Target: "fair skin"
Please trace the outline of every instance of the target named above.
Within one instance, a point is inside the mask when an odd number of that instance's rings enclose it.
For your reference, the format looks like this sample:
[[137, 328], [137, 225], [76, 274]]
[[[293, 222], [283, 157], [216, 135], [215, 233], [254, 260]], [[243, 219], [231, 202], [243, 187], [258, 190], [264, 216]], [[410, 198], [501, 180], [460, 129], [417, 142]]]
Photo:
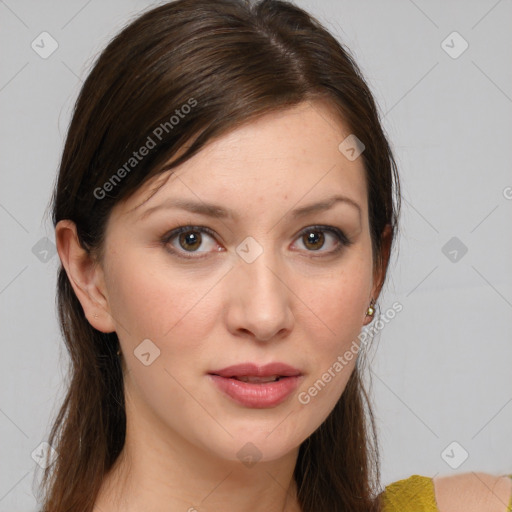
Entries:
[[441, 512], [506, 512], [512, 493], [512, 480], [506, 476], [498, 476], [481, 473], [472, 472], [456, 475], [433, 478], [438, 507]]
[[[337, 148], [350, 133], [323, 103], [315, 102], [268, 114], [211, 142], [198, 154], [174, 170], [167, 182], [145, 203], [158, 180], [141, 187], [133, 196], [115, 207], [107, 223], [103, 261], [96, 262], [78, 245], [74, 223], [60, 220], [55, 231], [59, 256], [89, 322], [100, 332], [116, 332], [122, 349], [127, 423], [125, 446], [112, 471], [108, 474], [95, 503], [95, 512], [154, 512], [234, 510], [241, 512], [300, 512], [292, 475], [300, 444], [325, 420], [343, 391], [357, 358], [352, 359], [307, 405], [298, 400], [351, 345], [370, 318], [365, 316], [371, 298], [378, 299], [383, 273], [374, 271], [368, 216], [365, 172], [361, 157], [349, 162]], [[213, 386], [208, 371], [247, 361], [263, 364], [280, 360], [302, 371], [300, 386], [280, 405], [264, 408], [249, 408], [236, 403]], [[217, 218], [174, 208], [158, 209], [143, 217], [152, 208], [177, 199], [220, 205], [233, 211], [233, 217]], [[331, 208], [294, 218], [292, 210], [327, 200], [336, 194], [352, 200], [336, 202]], [[262, 253], [249, 264], [236, 249], [248, 236], [255, 240]], [[145, 366], [136, 355], [140, 343], [148, 338], [161, 354]], [[248, 443], [256, 447], [260, 459], [253, 465], [242, 464], [238, 452]], [[163, 236], [180, 226], [205, 226], [212, 234], [193, 228], [162, 243]], [[351, 243], [345, 246], [334, 233], [314, 225], [340, 229]]]
[[[374, 272], [368, 217], [365, 172], [361, 157], [351, 162], [337, 149], [341, 141], [350, 134], [321, 102], [269, 114], [219, 138], [175, 170], [163, 187], [141, 207], [153, 187], [143, 187], [125, 203], [116, 205], [107, 224], [104, 261], [95, 266], [78, 245], [73, 223], [61, 220], [56, 231], [59, 255], [90, 323], [101, 332], [117, 332], [125, 362], [127, 434], [122, 457], [105, 482], [95, 506], [98, 512], [126, 511], [233, 510], [251, 512], [299, 511], [292, 477], [300, 444], [325, 420], [342, 393], [355, 364], [355, 357], [306, 406], [297, 399], [299, 393], [307, 390], [355, 342], [362, 326], [372, 319], [365, 315], [370, 302], [380, 292], [380, 275]], [[249, 361], [262, 365], [279, 360], [301, 370], [303, 376], [298, 388], [285, 402], [273, 407], [253, 409], [234, 403], [211, 384], [207, 371]], [[179, 209], [159, 209], [142, 218], [150, 209], [174, 198], [216, 204], [233, 210], [233, 218], [216, 218]], [[205, 226], [214, 234], [194, 231], [193, 250], [178, 235], [165, 245], [160, 241], [164, 235], [180, 225]], [[146, 338], [159, 348], [161, 355], [146, 367], [133, 353]], [[250, 264], [239, 255], [235, 248], [250, 235], [264, 251]], [[325, 209], [294, 217], [292, 211], [337, 196], [348, 198]], [[256, 447], [261, 458], [253, 467], [242, 464], [237, 454], [248, 442]], [[315, 225], [330, 226], [341, 230], [352, 243], [345, 246], [332, 231], [307, 228]], [[193, 259], [171, 254], [172, 249]]]

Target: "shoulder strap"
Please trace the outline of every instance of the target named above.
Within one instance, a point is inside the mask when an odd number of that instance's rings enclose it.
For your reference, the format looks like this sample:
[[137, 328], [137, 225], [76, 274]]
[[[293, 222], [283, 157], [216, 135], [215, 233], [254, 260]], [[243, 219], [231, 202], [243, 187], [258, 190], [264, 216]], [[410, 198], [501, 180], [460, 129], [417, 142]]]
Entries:
[[436, 502], [433, 482], [431, 478], [418, 475], [414, 475], [410, 477], [393, 483], [387, 486], [381, 496], [384, 512], [439, 512]]
[[[512, 493], [510, 499], [507, 509], [507, 512], [512, 512]], [[512, 479], [512, 474], [508, 475], [509, 477], [510, 478]]]

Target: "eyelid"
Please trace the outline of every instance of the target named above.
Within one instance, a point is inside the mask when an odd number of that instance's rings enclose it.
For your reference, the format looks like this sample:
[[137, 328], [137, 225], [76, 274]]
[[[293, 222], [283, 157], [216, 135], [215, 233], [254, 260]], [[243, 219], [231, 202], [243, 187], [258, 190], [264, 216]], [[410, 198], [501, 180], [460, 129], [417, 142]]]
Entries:
[[348, 238], [342, 230], [334, 226], [322, 225], [312, 225], [306, 227], [297, 234], [296, 238], [305, 234], [311, 231], [316, 231], [314, 230], [322, 231], [326, 231], [336, 236], [343, 245], [350, 245], [354, 242]]
[[[170, 241], [184, 232], [192, 232], [196, 231], [207, 234], [216, 240], [216, 233], [208, 227], [189, 224], [184, 224], [178, 226], [165, 234], [161, 239], [162, 243], [171, 254], [176, 255], [182, 259], [195, 260], [201, 259], [208, 256], [209, 252], [207, 251], [181, 251], [174, 248], [169, 248], [169, 243]], [[188, 256], [185, 254], [203, 254], [200, 256]]]

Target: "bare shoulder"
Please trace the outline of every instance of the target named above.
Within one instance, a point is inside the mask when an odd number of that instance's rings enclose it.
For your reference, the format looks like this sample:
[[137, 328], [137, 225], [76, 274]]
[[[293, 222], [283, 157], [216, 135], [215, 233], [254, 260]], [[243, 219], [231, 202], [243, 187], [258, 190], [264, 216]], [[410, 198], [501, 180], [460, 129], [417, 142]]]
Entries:
[[437, 504], [440, 512], [506, 512], [512, 496], [512, 480], [506, 476], [499, 476], [483, 473], [470, 472], [451, 476], [437, 477], [433, 479]]

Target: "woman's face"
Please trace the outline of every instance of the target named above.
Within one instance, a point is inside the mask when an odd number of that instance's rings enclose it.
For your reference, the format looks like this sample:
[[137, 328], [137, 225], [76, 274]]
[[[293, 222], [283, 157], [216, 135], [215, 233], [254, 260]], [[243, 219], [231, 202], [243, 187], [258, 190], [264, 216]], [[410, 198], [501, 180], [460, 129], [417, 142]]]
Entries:
[[[158, 180], [143, 187], [125, 203], [117, 204], [108, 222], [100, 286], [103, 291], [110, 325], [98, 324], [97, 329], [117, 331], [126, 365], [125, 390], [138, 424], [152, 432], [230, 461], [250, 457], [271, 461], [293, 450], [324, 421], [343, 392], [357, 359], [342, 357], [357, 341], [369, 302], [375, 295], [364, 166], [361, 158], [350, 161], [337, 147], [350, 134], [320, 101], [267, 115], [215, 141], [171, 173], [169, 180], [144, 205]], [[248, 382], [258, 369], [243, 367], [219, 376], [221, 369], [249, 362], [257, 367], [280, 362], [293, 368], [298, 376], [284, 376], [274, 383]], [[287, 372], [277, 367], [266, 372], [282, 375]], [[186, 227], [180, 235], [176, 229]]]

